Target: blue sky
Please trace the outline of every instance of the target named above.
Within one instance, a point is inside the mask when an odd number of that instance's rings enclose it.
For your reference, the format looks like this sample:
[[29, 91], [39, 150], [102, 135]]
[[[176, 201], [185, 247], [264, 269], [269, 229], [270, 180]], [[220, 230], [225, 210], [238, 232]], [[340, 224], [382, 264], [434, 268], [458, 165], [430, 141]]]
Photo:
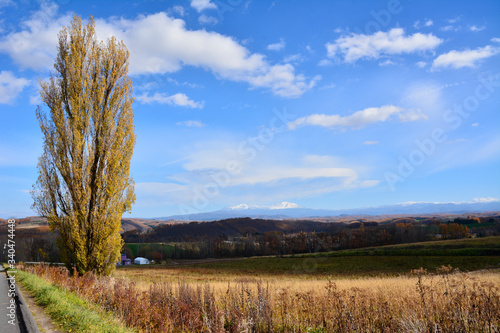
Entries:
[[240, 205], [271, 206], [286, 202], [288, 206], [337, 209], [384, 205], [413, 201], [440, 202], [486, 201], [500, 199], [500, 1], [260, 1], [254, 0], [130, 1], [88, 1], [62, 0], [53, 2], [0, 0], [0, 217], [20, 217], [33, 214], [29, 192], [37, 177], [36, 163], [42, 149], [42, 139], [34, 112], [39, 102], [37, 81], [46, 79], [54, 63], [58, 31], [71, 20], [73, 12], [85, 19], [94, 15], [99, 38], [106, 39], [112, 35], [125, 42], [131, 53], [129, 71], [134, 84], [134, 108], [137, 139], [131, 171], [136, 184], [137, 200], [131, 215], [139, 218], [209, 211]]

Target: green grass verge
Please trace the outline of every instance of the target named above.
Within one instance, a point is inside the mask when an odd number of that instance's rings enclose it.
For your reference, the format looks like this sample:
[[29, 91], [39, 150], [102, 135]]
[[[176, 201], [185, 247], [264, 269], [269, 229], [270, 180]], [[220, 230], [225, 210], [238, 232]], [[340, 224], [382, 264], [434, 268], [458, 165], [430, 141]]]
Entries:
[[99, 310], [97, 306], [85, 301], [78, 297], [73, 293], [52, 284], [32, 274], [18, 270], [16, 276], [16, 281], [25, 287], [35, 298], [37, 304], [43, 306], [46, 312], [56, 323], [60, 325], [60, 329], [69, 332], [113, 333], [118, 332], [122, 333], [135, 332], [135, 330], [128, 328], [110, 313], [106, 313]]

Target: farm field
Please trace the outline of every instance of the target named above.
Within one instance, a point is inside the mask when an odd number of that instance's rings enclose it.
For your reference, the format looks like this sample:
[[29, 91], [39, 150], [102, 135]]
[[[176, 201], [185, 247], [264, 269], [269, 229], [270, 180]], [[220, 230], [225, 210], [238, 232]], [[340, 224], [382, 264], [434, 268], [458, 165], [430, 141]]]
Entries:
[[184, 265], [159, 265], [144, 267], [133, 266], [117, 269], [112, 276], [123, 278], [128, 278], [138, 283], [163, 282], [176, 282], [180, 280], [194, 282], [216, 281], [227, 282], [236, 278], [247, 279], [274, 279], [278, 280], [289, 279], [302, 281], [307, 280], [326, 280], [330, 278], [346, 279], [376, 277], [393, 277], [401, 275], [406, 275], [413, 269], [423, 268], [432, 271], [446, 264], [465, 272], [486, 269], [498, 269], [500, 265], [500, 260], [498, 256], [463, 256], [459, 257], [441, 256], [416, 257], [411, 256], [348, 256], [344, 257], [296, 258], [253, 258], [218, 261], [207, 263]]
[[[342, 288], [376, 288], [387, 289], [390, 285], [398, 288], [415, 287], [415, 282], [409, 274], [412, 270], [422, 268], [432, 272], [443, 266], [452, 266], [455, 270], [464, 272], [475, 271], [474, 275], [494, 282], [500, 287], [500, 255], [480, 255], [500, 253], [500, 237], [488, 237], [479, 239], [467, 239], [438, 241], [321, 253], [281, 257], [260, 257], [233, 259], [172, 261], [165, 265], [158, 265], [121, 267], [114, 272], [114, 277], [132, 281], [144, 290], [148, 289], [151, 283], [187, 283], [195, 288], [209, 282], [210, 287], [220, 291], [227, 290], [228, 284], [247, 283], [255, 286], [257, 282], [273, 285], [275, 288], [286, 287], [292, 290], [316, 290], [332, 279]], [[480, 270], [489, 270], [481, 273]]]
[[172, 282], [176, 279], [190, 280], [217, 280], [226, 281], [235, 277], [249, 276], [253, 278], [271, 277], [280, 279], [284, 276], [300, 280], [315, 279], [326, 279], [331, 277], [348, 278], [391, 276], [405, 275], [413, 269], [423, 268], [432, 271], [444, 265], [449, 265], [462, 271], [475, 271], [485, 269], [500, 269], [500, 237], [487, 237], [453, 240], [447, 240], [418, 243], [395, 245], [323, 253], [301, 254], [293, 256], [275, 257], [258, 257], [234, 259], [169, 261], [166, 265], [120, 267], [114, 274], [118, 277], [128, 277], [140, 281], [154, 282], [167, 280]]
[[[126, 325], [140, 332], [373, 332], [419, 332], [439, 330], [446, 331], [497, 332], [500, 328], [500, 255], [485, 255], [498, 248], [500, 237], [444, 241], [295, 256], [282, 258], [268, 257], [235, 259], [174, 261], [164, 265], [152, 265], [121, 267], [110, 277], [99, 278], [91, 275], [75, 278], [69, 277], [62, 268], [38, 266], [25, 266], [24, 271], [69, 290], [86, 301], [96, 305], [104, 311], [112, 313]], [[430, 249], [456, 251], [454, 255], [420, 255]]]

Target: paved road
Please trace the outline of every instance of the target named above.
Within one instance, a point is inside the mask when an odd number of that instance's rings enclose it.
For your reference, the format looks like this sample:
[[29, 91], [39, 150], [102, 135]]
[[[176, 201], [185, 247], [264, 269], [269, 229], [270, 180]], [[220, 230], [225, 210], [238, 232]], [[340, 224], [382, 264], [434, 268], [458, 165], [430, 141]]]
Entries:
[[23, 296], [12, 279], [8, 279], [4, 271], [3, 266], [0, 265], [0, 333], [40, 333], [36, 322]]
[[[12, 293], [10, 286], [11, 285], [7, 279], [3, 266], [0, 266], [0, 332], [5, 333], [16, 333], [25, 332], [24, 327], [20, 326], [24, 323], [23, 322], [19, 323], [19, 312], [17, 309], [17, 305], [16, 302], [19, 300], [15, 298], [11, 298], [9, 294]], [[14, 302], [13, 304], [11, 300]]]

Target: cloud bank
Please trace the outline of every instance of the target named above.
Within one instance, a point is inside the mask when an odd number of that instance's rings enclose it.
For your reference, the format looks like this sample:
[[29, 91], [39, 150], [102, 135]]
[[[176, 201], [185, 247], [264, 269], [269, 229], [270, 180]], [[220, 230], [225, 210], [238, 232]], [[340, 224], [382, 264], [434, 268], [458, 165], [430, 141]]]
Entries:
[[[308, 78], [301, 74], [297, 74], [292, 64], [271, 64], [263, 54], [253, 53], [233, 38], [216, 32], [188, 29], [184, 20], [170, 17], [165, 11], [153, 14], [138, 16], [134, 19], [118, 18], [96, 19], [96, 29], [99, 39], [106, 39], [113, 36], [125, 43], [130, 52], [129, 72], [133, 75], [174, 73], [186, 66], [192, 66], [211, 72], [218, 78], [247, 84], [252, 88], [261, 88], [270, 90], [276, 95], [284, 97], [298, 97], [314, 86], [320, 77]], [[56, 55], [57, 35], [63, 25], [68, 25], [71, 19], [71, 15], [58, 16], [56, 5], [43, 3], [41, 9], [21, 24], [22, 31], [10, 33], [0, 40], [0, 52], [9, 54], [12, 59], [23, 67], [38, 70], [45, 70], [51, 68]], [[200, 1], [194, 0], [191, 5], [199, 11], [212, 8], [214, 4], [208, 1]]]
[[363, 58], [372, 59], [377, 59], [384, 55], [395, 55], [427, 51], [433, 50], [444, 41], [431, 33], [427, 34], [416, 33], [412, 35], [405, 35], [404, 29], [400, 28], [394, 28], [387, 32], [378, 31], [372, 35], [358, 34], [353, 33], [347, 36], [342, 36], [332, 43], [326, 43], [328, 57], [332, 58], [338, 55], [343, 56], [344, 62], [353, 63]]
[[348, 116], [342, 116], [338, 114], [327, 115], [325, 114], [313, 114], [309, 116], [299, 118], [292, 122], [288, 122], [288, 128], [293, 130], [300, 126], [318, 126], [330, 128], [344, 128], [359, 129], [371, 124], [379, 122], [384, 122], [396, 115], [400, 122], [416, 121], [423, 119], [427, 119], [427, 116], [418, 109], [405, 109], [392, 105], [386, 105], [381, 107], [370, 107]]
[[144, 94], [137, 96], [136, 99], [140, 102], [144, 104], [149, 104], [153, 103], [166, 104], [176, 106], [182, 106], [194, 108], [203, 108], [205, 102], [196, 102], [192, 100], [186, 95], [182, 93], [178, 93], [173, 95], [168, 96], [167, 94], [156, 93], [151, 96], [145, 92]]
[[441, 55], [436, 58], [433, 62], [432, 67], [433, 69], [444, 68], [448, 68], [457, 69], [465, 67], [476, 67], [479, 62], [485, 59], [500, 53], [500, 48], [487, 45], [487, 46], [478, 48], [473, 50], [467, 49], [469, 50], [459, 51], [453, 50], [447, 53]]
[[8, 71], [2, 71], [0, 74], [0, 104], [10, 104], [14, 102], [14, 101], [24, 88], [25, 86], [29, 85], [30, 81], [26, 79], [22, 78], [17, 78], [12, 72]]

